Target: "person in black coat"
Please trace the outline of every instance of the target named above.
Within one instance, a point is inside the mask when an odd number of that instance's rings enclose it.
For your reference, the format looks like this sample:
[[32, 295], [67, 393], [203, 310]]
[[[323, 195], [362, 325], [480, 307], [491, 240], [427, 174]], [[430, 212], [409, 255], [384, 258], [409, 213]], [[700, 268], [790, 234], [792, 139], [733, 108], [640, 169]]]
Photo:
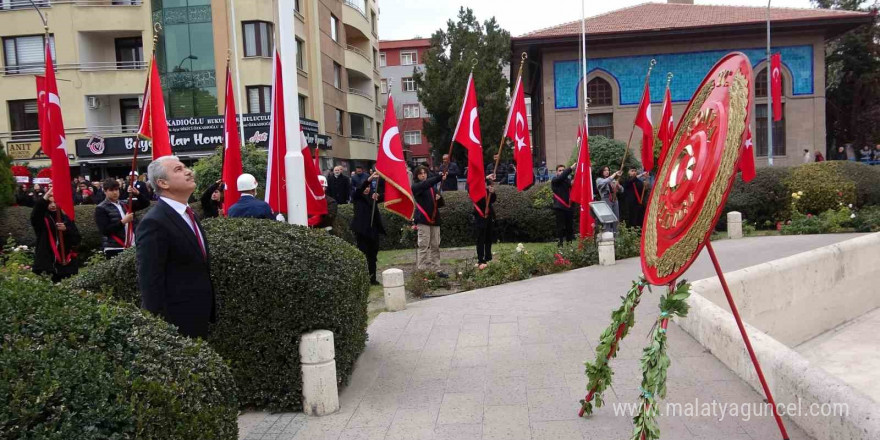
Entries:
[[[112, 258], [135, 243], [126, 243], [129, 228], [134, 232], [137, 227], [137, 219], [134, 213], [150, 206], [150, 200], [133, 187], [129, 187], [130, 200], [119, 200], [120, 191], [119, 182], [111, 178], [104, 181], [105, 191], [105, 200], [95, 207], [94, 219], [98, 230], [101, 234], [101, 248], [107, 258]], [[128, 213], [130, 207], [132, 212]]]
[[372, 187], [372, 181], [379, 178], [379, 173], [373, 173], [357, 188], [352, 199], [354, 215], [350, 226], [356, 238], [357, 247], [366, 256], [371, 285], [379, 285], [376, 276], [376, 263], [381, 237], [386, 234], [380, 213], [376, 205], [381, 202], [382, 198]]
[[486, 177], [487, 182], [488, 206], [485, 197], [474, 203], [474, 208], [473, 213], [477, 252], [478, 261], [477, 265], [480, 270], [485, 269], [489, 261], [493, 260], [491, 248], [494, 237], [494, 229], [495, 215], [494, 204], [497, 198], [493, 184], [494, 179], [494, 175], [491, 174]]
[[137, 230], [136, 240], [138, 283], [141, 296], [141, 307], [159, 316], [166, 321], [178, 327], [179, 333], [189, 337], [207, 337], [210, 323], [216, 321], [215, 299], [210, 277], [210, 250], [203, 230], [187, 202], [196, 187], [192, 172], [176, 156], [164, 156], [152, 162], [148, 169], [149, 180], [160, 199], [155, 207], [146, 214]]
[[461, 171], [457, 163], [451, 160], [448, 154], [444, 154], [442, 157], [442, 162], [441, 169], [449, 175], [449, 178], [443, 181], [441, 188], [444, 191], [458, 191], [458, 177]]
[[440, 174], [428, 177], [428, 169], [421, 165], [415, 172], [416, 180], [412, 186], [412, 191], [416, 204], [414, 219], [417, 229], [417, 243], [418, 247], [417, 258], [417, 270], [434, 270], [440, 278], [445, 278], [449, 276], [441, 271], [439, 250], [440, 238], [440, 215], [438, 210], [442, 205], [442, 199], [440, 195], [435, 189], [435, 185], [446, 179], [447, 173]]
[[28, 189], [26, 184], [19, 185], [19, 187], [15, 195], [15, 199], [16, 205], [20, 206], [29, 207], [34, 207], [35, 199], [35, 195], [33, 191]]
[[573, 204], [570, 200], [571, 182], [569, 177], [576, 164], [573, 164], [570, 168], [563, 165], [558, 165], [556, 169], [556, 175], [551, 181], [551, 187], [553, 194], [553, 209], [556, 221], [556, 233], [558, 246], [563, 246], [563, 241], [570, 242], [574, 240], [573, 221]]
[[[38, 275], [49, 274], [54, 283], [78, 273], [78, 266], [73, 249], [81, 242], [81, 236], [75, 223], [62, 212], [60, 214], [61, 221], [59, 223], [57, 215], [59, 210], [50, 189], [42, 198], [36, 200], [31, 215], [31, 223], [36, 236], [36, 243], [34, 261], [32, 268], [33, 272]], [[63, 250], [61, 243], [63, 238]]]
[[200, 198], [200, 202], [204, 218], [215, 218], [219, 216], [222, 208], [223, 197], [223, 193], [220, 188], [222, 184], [222, 180], [218, 180], [205, 190]]
[[348, 204], [350, 199], [350, 190], [349, 190], [351, 183], [349, 178], [343, 172], [343, 167], [338, 165], [326, 176], [328, 182], [327, 195], [333, 198], [339, 204]]
[[651, 194], [648, 190], [644, 188], [646, 184], [644, 180], [648, 174], [647, 172], [640, 173], [634, 168], [628, 169], [628, 176], [623, 185], [624, 189], [622, 200], [626, 215], [625, 219], [628, 226], [641, 228], [645, 212], [646, 199]]

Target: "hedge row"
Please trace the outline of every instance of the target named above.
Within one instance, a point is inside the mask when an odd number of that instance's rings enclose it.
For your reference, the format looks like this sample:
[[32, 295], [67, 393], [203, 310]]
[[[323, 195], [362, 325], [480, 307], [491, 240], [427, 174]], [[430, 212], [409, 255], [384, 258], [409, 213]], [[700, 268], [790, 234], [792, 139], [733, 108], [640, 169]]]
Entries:
[[181, 337], [171, 326], [126, 304], [60, 286], [24, 273], [14, 274], [3, 268], [0, 272], [0, 334], [4, 335], [0, 352], [0, 415], [0, 438], [43, 439], [194, 439], [236, 439], [238, 434], [237, 423], [238, 407], [232, 375], [223, 360], [203, 342]]
[[[273, 221], [246, 219], [214, 219], [203, 222], [211, 252], [211, 276], [217, 300], [218, 323], [212, 327], [208, 342], [230, 365], [241, 405], [300, 411], [302, 393], [299, 342], [300, 334], [319, 329], [327, 329], [334, 333], [337, 375], [340, 385], [350, 377], [355, 361], [365, 347], [369, 282], [364, 257], [358, 250], [323, 232]], [[140, 299], [136, 284], [135, 249], [130, 249], [113, 259], [89, 268], [70, 282], [73, 287], [106, 292], [124, 301], [138, 304]]]

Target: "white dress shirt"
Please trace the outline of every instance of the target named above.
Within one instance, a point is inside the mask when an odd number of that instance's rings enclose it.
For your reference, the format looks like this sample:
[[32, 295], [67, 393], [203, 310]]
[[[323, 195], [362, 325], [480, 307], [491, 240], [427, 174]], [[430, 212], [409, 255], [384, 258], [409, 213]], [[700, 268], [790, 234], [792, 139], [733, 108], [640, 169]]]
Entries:
[[201, 233], [199, 229], [191, 220], [189, 216], [186, 212], [186, 210], [189, 206], [176, 201], [169, 198], [163, 197], [159, 198], [166, 203], [179, 214], [184, 221], [200, 238], [202, 243], [205, 244], [204, 238]]

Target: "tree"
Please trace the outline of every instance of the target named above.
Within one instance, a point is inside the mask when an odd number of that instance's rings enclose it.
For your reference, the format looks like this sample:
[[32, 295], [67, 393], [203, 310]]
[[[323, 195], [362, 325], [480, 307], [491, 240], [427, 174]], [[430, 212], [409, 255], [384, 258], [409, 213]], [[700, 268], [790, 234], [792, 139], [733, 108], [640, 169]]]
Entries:
[[11, 160], [1, 148], [0, 151], [0, 212], [5, 207], [13, 204], [14, 198], [14, 192], [16, 184], [15, 179], [11, 170]]
[[[259, 149], [253, 144], [247, 144], [241, 148], [243, 167], [243, 172], [252, 174], [258, 181], [257, 197], [261, 198], [264, 193], [268, 162], [268, 156], [266, 150]], [[219, 146], [213, 155], [201, 159], [192, 167], [196, 177], [197, 189], [195, 195], [197, 198], [208, 187], [218, 180], [221, 176], [222, 160], [221, 152], [223, 147]], [[235, 186], [237, 182], [226, 182], [230, 185]]]
[[826, 46], [826, 116], [827, 140], [829, 144], [842, 145], [852, 141], [856, 148], [867, 143], [880, 142], [880, 30], [876, 17], [878, 6], [877, 1], [867, 7], [861, 7], [865, 0], [813, 0], [814, 4], [820, 8], [875, 12], [874, 19], [870, 25], [860, 27], [840, 37]]
[[[478, 108], [485, 162], [491, 161], [500, 141], [508, 110], [510, 84], [503, 73], [510, 55], [510, 33], [499, 26], [494, 17], [480, 24], [470, 8], [461, 7], [456, 21], [447, 20], [447, 31], [439, 29], [431, 36], [431, 46], [427, 53], [424, 72], [414, 71], [413, 77], [418, 91], [418, 97], [430, 116], [424, 125], [425, 134], [432, 145], [432, 154], [439, 156], [447, 153], [461, 108], [468, 76], [472, 68], [477, 92]], [[460, 163], [465, 163], [465, 150], [459, 146], [453, 153]]]

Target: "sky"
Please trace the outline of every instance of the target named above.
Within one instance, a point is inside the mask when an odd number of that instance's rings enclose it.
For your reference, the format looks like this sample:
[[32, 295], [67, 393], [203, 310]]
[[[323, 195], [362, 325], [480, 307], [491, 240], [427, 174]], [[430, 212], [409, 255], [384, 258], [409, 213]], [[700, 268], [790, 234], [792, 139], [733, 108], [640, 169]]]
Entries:
[[[535, 30], [553, 26], [581, 18], [581, 0], [378, 0], [379, 12], [379, 37], [383, 40], [396, 40], [420, 37], [429, 38], [433, 32], [441, 28], [446, 29], [446, 20], [456, 18], [459, 7], [465, 4], [473, 10], [480, 23], [494, 15], [502, 28], [508, 30], [513, 37]], [[644, 0], [584, 0], [585, 4], [585, 13], [587, 17], [647, 2]], [[695, 0], [695, 4], [729, 5], [766, 7], [766, 0]], [[772, 6], [777, 7], [811, 8], [810, 0], [772, 0]], [[654, 0], [655, 4], [666, 2]]]

